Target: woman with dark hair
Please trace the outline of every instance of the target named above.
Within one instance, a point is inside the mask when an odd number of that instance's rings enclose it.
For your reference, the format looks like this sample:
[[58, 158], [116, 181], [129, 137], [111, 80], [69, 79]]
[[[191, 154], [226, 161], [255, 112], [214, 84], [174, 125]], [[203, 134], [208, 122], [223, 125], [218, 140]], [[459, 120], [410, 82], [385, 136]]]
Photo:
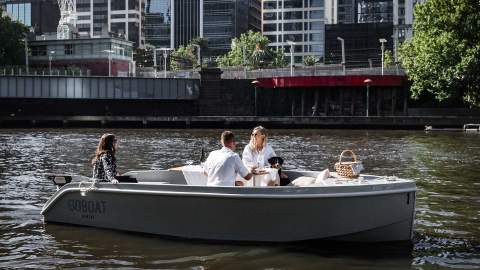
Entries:
[[92, 160], [93, 170], [93, 178], [98, 180], [101, 182], [110, 182], [115, 184], [119, 182], [114, 178], [117, 174], [116, 169], [116, 160], [115, 156], [117, 139], [116, 141], [115, 135], [111, 134], [104, 134], [101, 138], [96, 150], [95, 154]]

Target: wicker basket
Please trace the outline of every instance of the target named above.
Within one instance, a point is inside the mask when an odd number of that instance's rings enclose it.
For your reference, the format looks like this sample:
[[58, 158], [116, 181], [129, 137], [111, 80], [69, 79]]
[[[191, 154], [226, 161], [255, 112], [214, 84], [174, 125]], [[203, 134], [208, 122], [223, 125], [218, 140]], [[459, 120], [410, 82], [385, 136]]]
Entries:
[[[355, 154], [352, 150], [343, 150], [339, 158], [339, 163], [338, 161], [335, 165], [335, 169], [338, 175], [342, 177], [351, 178], [355, 178], [359, 176], [361, 170], [363, 170], [363, 166], [361, 161], [357, 161], [357, 158]], [[347, 154], [350, 154], [351, 157], [352, 155], [353, 161], [347, 162], [342, 161], [343, 157]]]

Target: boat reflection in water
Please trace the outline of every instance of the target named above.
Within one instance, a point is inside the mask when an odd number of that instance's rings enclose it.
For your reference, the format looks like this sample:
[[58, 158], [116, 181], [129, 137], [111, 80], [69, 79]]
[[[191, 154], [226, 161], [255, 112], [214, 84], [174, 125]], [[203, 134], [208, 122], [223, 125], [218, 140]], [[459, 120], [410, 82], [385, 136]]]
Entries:
[[[344, 181], [334, 174], [328, 183], [316, 184], [300, 187], [293, 186], [277, 187], [214, 187], [202, 185], [189, 185], [181, 171], [171, 170], [130, 171], [122, 176], [135, 178], [139, 183], [122, 183], [118, 184], [102, 183], [73, 182], [63, 185], [47, 202], [41, 211], [45, 221], [80, 225], [192, 239], [258, 242], [291, 242], [324, 239], [337, 241], [368, 242], [410, 241], [412, 237], [415, 203], [416, 186], [413, 181], [395, 178], [388, 178], [369, 175], [363, 175], [357, 180]], [[320, 173], [315, 171], [285, 171], [291, 180], [302, 176], [315, 177]], [[88, 180], [88, 178], [76, 177], [72, 180]]]

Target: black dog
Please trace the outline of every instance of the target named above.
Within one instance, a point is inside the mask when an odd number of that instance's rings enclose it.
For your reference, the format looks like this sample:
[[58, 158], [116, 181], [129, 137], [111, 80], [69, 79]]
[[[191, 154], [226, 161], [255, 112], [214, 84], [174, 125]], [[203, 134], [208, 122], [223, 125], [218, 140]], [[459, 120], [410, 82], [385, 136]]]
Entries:
[[271, 157], [268, 161], [271, 166], [271, 168], [275, 168], [279, 170], [278, 171], [280, 178], [280, 186], [285, 186], [289, 184], [291, 182], [286, 174], [282, 174], [282, 171], [281, 171], [283, 163], [284, 163], [283, 158], [279, 157]]

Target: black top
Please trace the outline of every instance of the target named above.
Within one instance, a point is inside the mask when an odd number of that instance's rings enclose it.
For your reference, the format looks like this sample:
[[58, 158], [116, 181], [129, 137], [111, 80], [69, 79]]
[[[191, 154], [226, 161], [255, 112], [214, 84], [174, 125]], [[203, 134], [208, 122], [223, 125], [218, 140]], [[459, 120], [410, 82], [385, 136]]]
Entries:
[[116, 160], [112, 153], [108, 152], [103, 152], [95, 161], [93, 168], [93, 178], [97, 179], [101, 181], [110, 181], [114, 180], [117, 173], [116, 172]]

